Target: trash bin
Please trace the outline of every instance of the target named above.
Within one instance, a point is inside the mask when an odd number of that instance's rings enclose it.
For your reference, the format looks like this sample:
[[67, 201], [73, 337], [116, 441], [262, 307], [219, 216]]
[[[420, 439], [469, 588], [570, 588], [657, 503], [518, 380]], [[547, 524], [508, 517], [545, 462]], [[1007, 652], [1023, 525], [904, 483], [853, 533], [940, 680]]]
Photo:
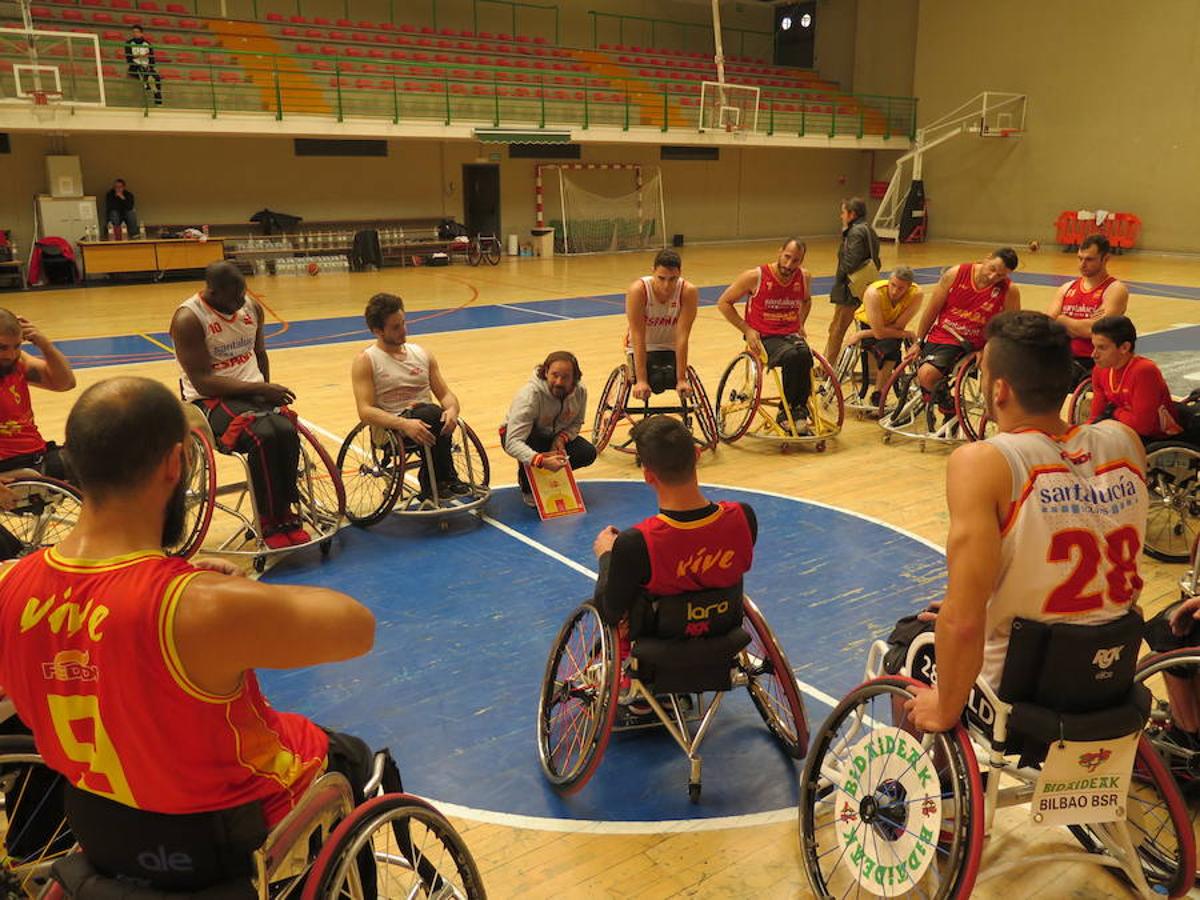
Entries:
[[554, 230], [551, 228], [533, 228], [531, 231], [533, 248], [535, 256], [550, 257], [554, 256]]
[[519, 255], [519, 238], [517, 234], [509, 234], [507, 237], [507, 255], [515, 257]]

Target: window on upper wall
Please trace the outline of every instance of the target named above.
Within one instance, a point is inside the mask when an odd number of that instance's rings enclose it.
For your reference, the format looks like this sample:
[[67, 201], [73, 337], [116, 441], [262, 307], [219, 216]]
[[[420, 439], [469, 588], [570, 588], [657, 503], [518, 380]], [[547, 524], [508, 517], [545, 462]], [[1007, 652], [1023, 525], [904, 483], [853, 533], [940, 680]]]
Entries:
[[577, 160], [581, 158], [581, 145], [569, 143], [523, 144], [509, 144], [509, 159], [570, 159]]
[[11, 147], [9, 134], [5, 133], [0, 133], [0, 154], [11, 154]]
[[716, 147], [698, 146], [681, 146], [663, 145], [660, 149], [660, 160], [667, 161], [719, 161], [720, 148]]
[[388, 157], [388, 146], [386, 140], [346, 139], [299, 139], [294, 139], [294, 152], [296, 156], [315, 157]]

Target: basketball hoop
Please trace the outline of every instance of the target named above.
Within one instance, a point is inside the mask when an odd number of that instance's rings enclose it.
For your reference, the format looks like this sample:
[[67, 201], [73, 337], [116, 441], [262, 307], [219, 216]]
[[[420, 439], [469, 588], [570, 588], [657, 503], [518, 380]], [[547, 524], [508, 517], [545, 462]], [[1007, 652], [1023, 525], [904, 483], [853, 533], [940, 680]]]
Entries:
[[47, 106], [49, 102], [47, 92], [34, 90], [30, 94], [34, 106]]

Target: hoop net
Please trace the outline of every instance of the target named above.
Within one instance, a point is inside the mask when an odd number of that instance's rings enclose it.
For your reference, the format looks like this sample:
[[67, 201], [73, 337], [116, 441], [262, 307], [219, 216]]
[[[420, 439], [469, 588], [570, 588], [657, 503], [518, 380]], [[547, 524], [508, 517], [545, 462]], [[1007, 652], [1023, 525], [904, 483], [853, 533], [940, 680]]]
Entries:
[[704, 81], [702, 86], [699, 127], [701, 131], [715, 130], [743, 136], [757, 131], [760, 88], [716, 82]]
[[[556, 251], [567, 253], [581, 253], [637, 250], [664, 246], [663, 198], [661, 176], [657, 171], [643, 182], [640, 189], [627, 190], [633, 180], [633, 172], [618, 170], [564, 170], [561, 178], [560, 219], [550, 219], [549, 224], [555, 231]], [[550, 210], [556, 208], [551, 200]]]

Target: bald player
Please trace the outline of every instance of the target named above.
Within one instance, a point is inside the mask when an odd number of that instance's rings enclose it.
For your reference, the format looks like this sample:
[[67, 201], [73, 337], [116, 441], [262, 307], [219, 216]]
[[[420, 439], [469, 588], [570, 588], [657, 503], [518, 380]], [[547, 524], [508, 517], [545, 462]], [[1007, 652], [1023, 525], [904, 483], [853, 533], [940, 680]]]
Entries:
[[[1018, 268], [1018, 255], [1010, 248], [1004, 247], [994, 251], [985, 259], [948, 268], [942, 275], [921, 315], [916, 334], [922, 344], [918, 380], [924, 392], [931, 393], [953, 370], [959, 361], [969, 354], [982, 349], [986, 341], [985, 333], [988, 323], [1001, 312], [1019, 310], [1021, 293], [1009, 276]], [[944, 388], [933, 398], [944, 414], [953, 415], [953, 400]]]
[[[720, 296], [717, 306], [727, 320], [743, 334], [748, 350], [781, 370], [784, 398], [799, 433], [808, 433], [808, 402], [812, 387], [813, 356], [806, 342], [805, 323], [811, 309], [810, 275], [802, 266], [807, 246], [797, 238], [789, 238], [782, 244], [776, 261], [742, 272]], [[787, 428], [787, 409], [781, 408], [776, 420]], [[734, 306], [747, 297], [744, 319]]]
[[1101, 234], [1093, 234], [1084, 238], [1077, 253], [1080, 277], [1061, 286], [1047, 310], [1047, 314], [1065, 327], [1070, 335], [1077, 382], [1090, 374], [1094, 365], [1092, 337], [1092, 327], [1100, 318], [1125, 315], [1129, 299], [1128, 287], [1108, 272], [1107, 265], [1111, 252], [1110, 242]]

